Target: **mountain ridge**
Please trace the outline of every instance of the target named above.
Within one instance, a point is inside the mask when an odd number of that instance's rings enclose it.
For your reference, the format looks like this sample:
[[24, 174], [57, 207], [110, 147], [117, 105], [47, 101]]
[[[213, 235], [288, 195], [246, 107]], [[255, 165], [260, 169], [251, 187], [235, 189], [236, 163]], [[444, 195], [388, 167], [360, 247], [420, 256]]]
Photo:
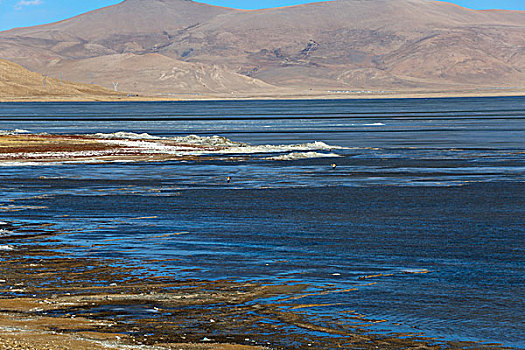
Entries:
[[[216, 86], [212, 92], [227, 93], [243, 90], [267, 92], [276, 89], [308, 90], [377, 89], [401, 91], [493, 88], [497, 89], [524, 85], [525, 77], [525, 11], [486, 11], [472, 10], [445, 2], [425, 0], [339, 0], [260, 10], [238, 10], [184, 0], [126, 0], [121, 3], [55, 23], [0, 32], [0, 57], [12, 60], [40, 73], [58, 74], [62, 72], [72, 80], [86, 82], [94, 80], [108, 86], [103, 77], [104, 61], [113, 62], [115, 55], [133, 54], [144, 59], [136, 59], [137, 67], [112, 78], [127, 81], [142, 93], [208, 92], [193, 74], [185, 74], [186, 83], [162, 80], [171, 69], [202, 69], [209, 76], [222, 79], [206, 83]], [[141, 71], [141, 64], [148, 66], [149, 76], [133, 83], [128, 75]], [[158, 59], [158, 70], [153, 68], [151, 53]], [[99, 58], [100, 67], [91, 64], [94, 58]], [[89, 62], [89, 69], [81, 66]]]

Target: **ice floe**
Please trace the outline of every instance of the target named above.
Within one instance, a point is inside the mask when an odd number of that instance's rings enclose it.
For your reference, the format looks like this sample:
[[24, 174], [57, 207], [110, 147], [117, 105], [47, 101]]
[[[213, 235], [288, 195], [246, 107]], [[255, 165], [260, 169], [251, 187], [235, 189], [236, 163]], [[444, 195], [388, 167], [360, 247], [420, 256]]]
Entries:
[[295, 160], [307, 159], [322, 158], [328, 158], [341, 157], [341, 156], [334, 153], [307, 152], [291, 152], [293, 153], [289, 153], [277, 156], [272, 157], [268, 157], [265, 159], [270, 160], [278, 160], [282, 161]]
[[8, 230], [2, 229], [0, 229], [0, 236], [6, 236], [11, 234], [12, 232]]
[[0, 167], [13, 167], [26, 166], [24, 167], [31, 166], [39, 166], [55, 164], [58, 165], [63, 163], [65, 162], [37, 162], [17, 161], [0, 161]]
[[9, 135], [26, 134], [31, 133], [30, 131], [23, 129], [16, 129], [12, 130], [0, 130], [0, 135]]

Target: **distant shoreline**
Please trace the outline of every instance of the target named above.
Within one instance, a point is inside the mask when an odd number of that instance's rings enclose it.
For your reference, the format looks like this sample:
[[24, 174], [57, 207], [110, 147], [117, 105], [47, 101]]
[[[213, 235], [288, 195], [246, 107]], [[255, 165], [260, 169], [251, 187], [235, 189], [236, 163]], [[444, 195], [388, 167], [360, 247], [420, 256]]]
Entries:
[[348, 99], [412, 99], [419, 98], [423, 99], [436, 98], [451, 98], [492, 97], [525, 97], [525, 89], [521, 90], [517, 90], [496, 92], [492, 90], [485, 92], [474, 91], [470, 92], [410, 92], [388, 93], [337, 93], [315, 92], [302, 94], [298, 93], [284, 94], [236, 95], [233, 96], [224, 94], [195, 95], [190, 98], [186, 95], [181, 94], [168, 97], [164, 96], [133, 96], [129, 97], [124, 95], [116, 96], [34, 96], [12, 97], [0, 97], [0, 103], [21, 102], [159, 102], [182, 101], [241, 101], [264, 100], [325, 100]]

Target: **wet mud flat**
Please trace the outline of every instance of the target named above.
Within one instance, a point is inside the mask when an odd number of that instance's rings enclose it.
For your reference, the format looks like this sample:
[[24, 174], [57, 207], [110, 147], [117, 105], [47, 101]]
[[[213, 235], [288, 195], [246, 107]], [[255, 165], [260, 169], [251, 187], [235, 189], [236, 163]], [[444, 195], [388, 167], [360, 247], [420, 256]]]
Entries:
[[[354, 289], [341, 290], [332, 286], [312, 286], [302, 283], [267, 284], [226, 280], [179, 280], [176, 276], [130, 266], [123, 260], [71, 256], [67, 252], [74, 247], [63, 244], [60, 239], [67, 231], [54, 230], [52, 224], [3, 222], [1, 228], [12, 233], [0, 237], [0, 349], [100, 349], [115, 348], [174, 349], [426, 349], [502, 348], [470, 342], [444, 342], [411, 334], [374, 334], [366, 330], [368, 326], [381, 320], [371, 320], [348, 309], [347, 322], [336, 321], [330, 317], [315, 316], [307, 310], [321, 306], [305, 303], [308, 296], [353, 293]], [[361, 277], [371, 283], [380, 283], [381, 274]], [[161, 266], [168, 261], [154, 261]]]
[[189, 160], [197, 158], [187, 152], [209, 152], [218, 151], [223, 148], [209, 145], [195, 144], [158, 139], [154, 141], [141, 139], [115, 139], [105, 135], [63, 135], [6, 133], [0, 135], [0, 162], [37, 163], [62, 162], [97, 162], [120, 161], [152, 161], [175, 160]]

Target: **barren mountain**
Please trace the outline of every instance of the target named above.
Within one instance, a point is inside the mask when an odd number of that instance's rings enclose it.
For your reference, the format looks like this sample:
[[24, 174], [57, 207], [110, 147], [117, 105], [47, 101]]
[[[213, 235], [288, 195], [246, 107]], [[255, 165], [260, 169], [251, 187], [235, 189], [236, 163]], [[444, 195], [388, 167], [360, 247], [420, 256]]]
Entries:
[[65, 59], [48, 65], [45, 70], [51, 75], [56, 76], [65, 71], [72, 80], [79, 81], [89, 81], [105, 86], [113, 86], [113, 82], [118, 83], [119, 91], [155, 94], [197, 94], [234, 93], [239, 92], [250, 93], [275, 89], [271, 85], [250, 77], [242, 75], [215, 65], [208, 65], [186, 62], [170, 58], [161, 54], [149, 53], [139, 55], [131, 53], [114, 54], [82, 59]]
[[19, 65], [9, 61], [0, 59], [0, 99], [7, 99], [23, 97], [32, 98], [44, 97], [49, 98], [65, 98], [70, 97], [88, 99], [115, 97], [114, 92], [99, 86], [67, 82], [45, 77], [40, 74], [29, 71]]
[[35, 71], [57, 75], [59, 71], [71, 79], [108, 85], [111, 81], [118, 80], [126, 90], [157, 93], [243, 92], [270, 91], [278, 87], [295, 89], [338, 90], [380, 89], [402, 91], [418, 90], [485, 89], [525, 86], [525, 11], [473, 11], [449, 3], [427, 0], [341, 0], [265, 10], [245, 11], [217, 7], [186, 0], [127, 0], [119, 4], [53, 24], [12, 30], [0, 33], [0, 57], [11, 59]]

